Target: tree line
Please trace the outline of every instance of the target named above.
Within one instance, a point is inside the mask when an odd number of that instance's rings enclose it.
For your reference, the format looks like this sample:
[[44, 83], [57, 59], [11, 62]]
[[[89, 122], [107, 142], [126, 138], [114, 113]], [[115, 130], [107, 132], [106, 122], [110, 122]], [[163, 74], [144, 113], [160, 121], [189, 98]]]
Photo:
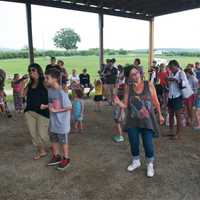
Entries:
[[[82, 50], [76, 50], [62, 51], [50, 50], [44, 51], [38, 50], [34, 50], [34, 56], [36, 57], [40, 57], [49, 56], [47, 57], [55, 56], [60, 57], [75, 56], [79, 55], [80, 56], [89, 56], [93, 55], [98, 56], [99, 54], [99, 49], [97, 48], [92, 48], [94, 49]], [[17, 50], [15, 51], [0, 51], [0, 59], [7, 59], [24, 58], [28, 58], [28, 50]], [[117, 50], [111, 49], [105, 49], [104, 51], [105, 55], [126, 55], [130, 53], [132, 53], [132, 51], [130, 51], [122, 49]]]

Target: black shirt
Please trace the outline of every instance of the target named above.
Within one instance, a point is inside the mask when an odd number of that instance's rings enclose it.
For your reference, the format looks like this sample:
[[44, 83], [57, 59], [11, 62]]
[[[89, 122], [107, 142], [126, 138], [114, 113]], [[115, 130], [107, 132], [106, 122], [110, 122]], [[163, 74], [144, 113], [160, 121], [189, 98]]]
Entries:
[[105, 83], [108, 84], [115, 84], [117, 80], [117, 75], [118, 71], [115, 67], [109, 68], [111, 67], [108, 67], [106, 68], [104, 74], [105, 72]]
[[32, 88], [30, 84], [28, 85], [27, 98], [27, 103], [26, 107], [25, 112], [29, 111], [33, 111], [43, 116], [48, 118], [49, 117], [49, 113], [48, 109], [42, 110], [40, 108], [41, 104], [43, 104], [47, 105], [48, 103], [48, 92], [46, 88], [44, 87], [43, 83], [39, 83], [37, 87], [36, 88]]
[[87, 86], [85, 85], [89, 86], [90, 84], [90, 75], [89, 74], [85, 74], [83, 73], [79, 75], [80, 80], [80, 84], [84, 86]]
[[51, 69], [55, 69], [55, 68], [59, 70], [60, 70], [60, 69], [58, 65], [54, 65], [50, 64], [46, 66], [45, 72], [46, 72]]

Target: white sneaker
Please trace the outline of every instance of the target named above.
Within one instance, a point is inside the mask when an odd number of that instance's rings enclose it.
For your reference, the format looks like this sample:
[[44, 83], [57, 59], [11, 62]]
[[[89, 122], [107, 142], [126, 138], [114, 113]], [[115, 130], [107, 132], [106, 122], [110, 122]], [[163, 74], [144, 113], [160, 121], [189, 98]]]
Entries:
[[147, 177], [153, 177], [155, 173], [154, 166], [153, 168], [153, 163], [149, 163], [148, 165], [147, 163]]
[[140, 160], [133, 160], [132, 164], [128, 166], [127, 170], [130, 172], [131, 172], [140, 167], [141, 165], [141, 164]]

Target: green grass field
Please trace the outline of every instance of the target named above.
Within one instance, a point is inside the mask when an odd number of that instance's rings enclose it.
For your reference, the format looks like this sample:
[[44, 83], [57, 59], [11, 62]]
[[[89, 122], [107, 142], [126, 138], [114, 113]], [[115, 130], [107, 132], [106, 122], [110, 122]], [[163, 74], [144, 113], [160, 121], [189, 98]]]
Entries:
[[[73, 56], [69, 57], [59, 57], [56, 59], [60, 59], [64, 60], [66, 68], [69, 74], [70, 74], [71, 70], [75, 68], [78, 72], [79, 73], [81, 72], [83, 68], [87, 68], [89, 73], [91, 74], [92, 79], [94, 79], [97, 77], [97, 73], [99, 66], [99, 60], [98, 56]], [[11, 77], [14, 73], [18, 73], [22, 75], [26, 73], [27, 73], [28, 59], [11, 59], [7, 60], [0, 60], [0, 68], [1, 68], [5, 70], [7, 74], [7, 78]], [[111, 58], [115, 57], [117, 59], [117, 63], [122, 65], [133, 62], [134, 58], [138, 57], [140, 58], [142, 62], [142, 66], [144, 66], [147, 70], [148, 55], [146, 54], [136, 54], [134, 55], [119, 55], [107, 56], [104, 58]], [[156, 58], [164, 58], [168, 60], [173, 59], [177, 59], [180, 63], [183, 68], [189, 63], [193, 63], [199, 60], [198, 59], [197, 57], [181, 57], [176, 56], [172, 57], [168, 56], [156, 56]], [[49, 62], [49, 57], [42, 57], [34, 59], [36, 60], [34, 61], [38, 63], [44, 68]], [[6, 82], [6, 89], [9, 90], [10, 88], [10, 82], [8, 79]]]

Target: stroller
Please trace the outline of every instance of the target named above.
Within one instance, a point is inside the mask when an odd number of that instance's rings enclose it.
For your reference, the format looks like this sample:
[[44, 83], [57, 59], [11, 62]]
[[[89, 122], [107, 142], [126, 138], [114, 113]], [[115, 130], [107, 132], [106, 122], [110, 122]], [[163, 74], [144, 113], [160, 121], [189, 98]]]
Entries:
[[0, 70], [0, 113], [5, 113], [8, 118], [12, 117], [12, 116], [8, 108], [7, 102], [6, 99], [6, 94], [4, 90], [6, 75], [5, 71], [1, 69]]

